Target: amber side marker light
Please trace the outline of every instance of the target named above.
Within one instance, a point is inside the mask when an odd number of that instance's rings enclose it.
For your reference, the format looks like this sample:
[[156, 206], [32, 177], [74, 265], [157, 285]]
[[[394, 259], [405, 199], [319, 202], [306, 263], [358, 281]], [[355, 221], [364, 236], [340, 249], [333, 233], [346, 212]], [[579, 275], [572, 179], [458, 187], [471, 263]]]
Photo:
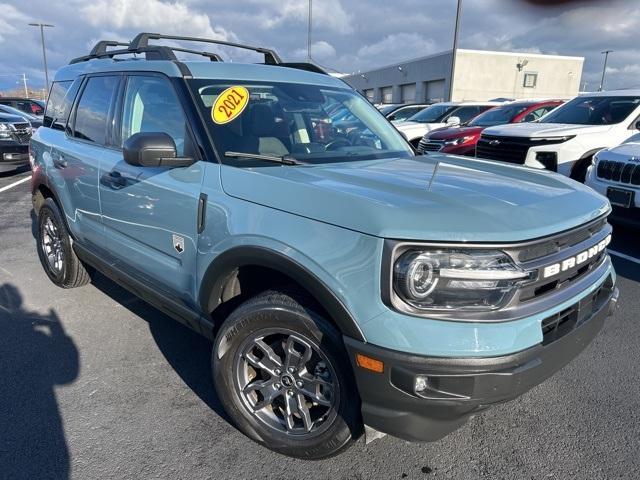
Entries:
[[359, 353], [356, 353], [356, 362], [358, 366], [364, 369], [372, 371], [376, 373], [383, 373], [384, 369], [384, 364], [382, 361], [378, 360], [372, 358]]

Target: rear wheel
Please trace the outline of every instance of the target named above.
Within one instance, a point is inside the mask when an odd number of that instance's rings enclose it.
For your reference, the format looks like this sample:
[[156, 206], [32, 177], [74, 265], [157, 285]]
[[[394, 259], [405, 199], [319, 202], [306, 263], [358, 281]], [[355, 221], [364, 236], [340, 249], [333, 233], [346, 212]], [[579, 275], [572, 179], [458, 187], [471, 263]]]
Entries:
[[312, 311], [311, 305], [290, 295], [277, 292], [265, 292], [243, 303], [230, 315], [221, 328], [214, 347], [212, 366], [216, 389], [225, 408], [240, 430], [269, 449], [294, 457], [316, 459], [332, 456], [348, 446], [361, 430], [359, 400], [348, 359], [343, 346], [340, 333], [326, 319]]
[[72, 248], [72, 242], [61, 214], [59, 208], [51, 198], [47, 198], [39, 209], [38, 216], [38, 222], [37, 249], [39, 258], [44, 269], [50, 279], [57, 285], [63, 288], [72, 288], [82, 286], [89, 282], [90, 278], [83, 264], [78, 258]]

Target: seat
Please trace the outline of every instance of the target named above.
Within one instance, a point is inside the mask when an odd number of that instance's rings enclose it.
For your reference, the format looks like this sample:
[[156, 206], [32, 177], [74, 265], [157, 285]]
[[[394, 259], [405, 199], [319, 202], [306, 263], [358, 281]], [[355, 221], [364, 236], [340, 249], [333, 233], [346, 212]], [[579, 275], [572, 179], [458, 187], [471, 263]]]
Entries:
[[287, 135], [284, 119], [276, 116], [271, 106], [263, 103], [257, 103], [251, 107], [246, 118], [246, 126], [250, 136], [257, 138], [257, 147], [258, 153], [262, 155], [283, 156], [290, 153], [282, 139], [285, 139]]

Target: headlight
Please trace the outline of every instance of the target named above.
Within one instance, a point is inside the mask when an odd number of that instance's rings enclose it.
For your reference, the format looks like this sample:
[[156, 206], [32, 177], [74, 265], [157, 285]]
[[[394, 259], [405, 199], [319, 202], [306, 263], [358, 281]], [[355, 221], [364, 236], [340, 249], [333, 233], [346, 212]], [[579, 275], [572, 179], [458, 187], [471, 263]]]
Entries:
[[0, 123], [0, 139], [10, 139], [11, 137], [11, 132], [7, 124], [4, 123]]
[[436, 249], [432, 250], [411, 250], [401, 255], [395, 262], [393, 269], [393, 287], [397, 296], [410, 307], [422, 311], [478, 310], [482, 311], [498, 309], [508, 303], [520, 283], [529, 278], [531, 274], [517, 267], [509, 256], [500, 251], [478, 250]]
[[463, 144], [470, 141], [475, 137], [473, 136], [464, 136], [462, 137], [461, 137], [450, 140], [445, 141], [444, 144], [447, 146], [455, 146]]

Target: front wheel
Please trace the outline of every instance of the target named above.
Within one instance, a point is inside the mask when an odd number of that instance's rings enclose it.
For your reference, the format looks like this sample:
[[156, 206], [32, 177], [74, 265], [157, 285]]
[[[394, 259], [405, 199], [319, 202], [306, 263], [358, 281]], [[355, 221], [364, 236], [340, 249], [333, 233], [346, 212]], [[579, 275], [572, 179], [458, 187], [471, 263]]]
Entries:
[[230, 315], [221, 328], [214, 346], [212, 365], [216, 390], [227, 412], [241, 431], [267, 448], [286, 455], [308, 459], [325, 458], [336, 454], [348, 446], [361, 432], [360, 404], [351, 369], [340, 334], [331, 323], [313, 311], [311, 305], [290, 295], [278, 292], [265, 292], [243, 303]]

